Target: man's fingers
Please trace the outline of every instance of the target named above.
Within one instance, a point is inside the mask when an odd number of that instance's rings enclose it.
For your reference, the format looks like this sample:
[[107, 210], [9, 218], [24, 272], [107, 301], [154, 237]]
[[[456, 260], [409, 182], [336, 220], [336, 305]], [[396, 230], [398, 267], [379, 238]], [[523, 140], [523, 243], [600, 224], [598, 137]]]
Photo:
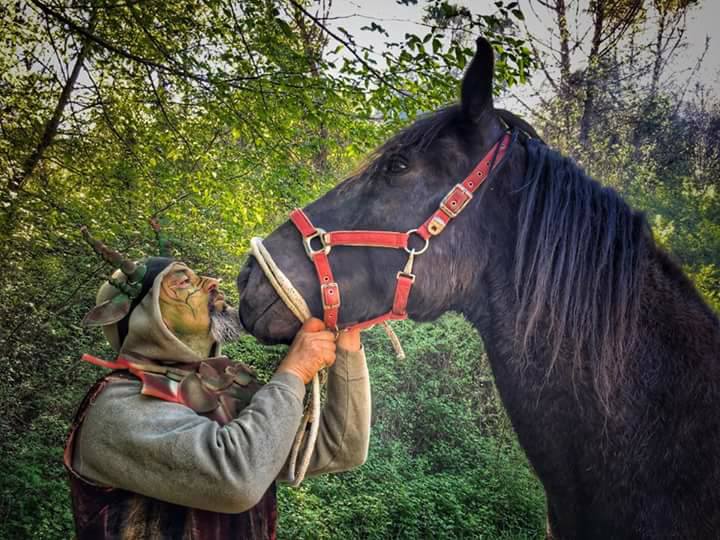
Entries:
[[301, 330], [305, 332], [312, 333], [318, 332], [322, 331], [326, 329], [326, 327], [323, 321], [316, 318], [312, 317], [305, 321], [302, 326]]
[[336, 348], [334, 344], [322, 343], [318, 343], [314, 349], [316, 351], [320, 354], [331, 354], [336, 355]]
[[330, 341], [335, 342], [335, 334], [329, 331], [320, 331], [309, 334], [307, 339], [321, 341]]

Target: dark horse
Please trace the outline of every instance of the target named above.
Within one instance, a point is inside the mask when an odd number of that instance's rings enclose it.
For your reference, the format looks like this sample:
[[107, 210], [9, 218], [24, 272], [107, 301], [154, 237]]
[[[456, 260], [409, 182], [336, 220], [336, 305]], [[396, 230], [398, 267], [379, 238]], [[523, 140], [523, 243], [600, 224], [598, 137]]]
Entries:
[[[407, 307], [411, 319], [429, 322], [450, 309], [463, 313], [475, 326], [484, 340], [499, 392], [521, 444], [547, 493], [549, 536], [559, 539], [720, 539], [720, 323], [679, 268], [656, 244], [643, 215], [632, 210], [616, 193], [591, 179], [572, 161], [557, 154], [534, 137], [523, 135], [509, 150], [506, 161], [480, 189], [464, 211], [415, 262], [416, 281]], [[460, 182], [510, 126], [520, 128], [523, 122], [492, 106], [493, 52], [482, 38], [462, 83], [461, 102], [421, 119], [383, 145], [368, 166], [304, 209], [315, 225], [329, 231], [355, 229], [405, 231], [421, 225], [455, 183]], [[340, 323], [367, 320], [389, 311], [397, 273], [405, 261], [402, 250], [337, 246], [329, 256], [342, 296]], [[288, 342], [300, 326], [278, 297], [252, 259], [238, 277], [242, 323], [257, 337], [268, 342]], [[317, 315], [321, 316], [319, 284], [296, 229], [287, 222], [266, 238], [265, 245]]]

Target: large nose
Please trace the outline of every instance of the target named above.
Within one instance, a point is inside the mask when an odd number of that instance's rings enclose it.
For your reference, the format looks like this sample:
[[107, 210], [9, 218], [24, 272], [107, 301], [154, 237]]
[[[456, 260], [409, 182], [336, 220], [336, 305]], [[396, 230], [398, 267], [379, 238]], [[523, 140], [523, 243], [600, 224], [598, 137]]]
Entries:
[[203, 285], [202, 286], [203, 290], [209, 293], [213, 290], [218, 290], [219, 288], [220, 279], [205, 276], [201, 276], [202, 281]]

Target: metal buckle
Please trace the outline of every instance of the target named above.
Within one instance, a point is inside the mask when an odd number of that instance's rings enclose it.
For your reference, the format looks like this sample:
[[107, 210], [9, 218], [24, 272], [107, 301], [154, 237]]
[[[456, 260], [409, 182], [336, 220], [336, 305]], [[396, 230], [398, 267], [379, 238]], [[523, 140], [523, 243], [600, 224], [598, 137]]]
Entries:
[[413, 283], [414, 284], [416, 278], [415, 274], [409, 273], [402, 271], [398, 271], [396, 275], [396, 280], [399, 280], [400, 277], [405, 277], [410, 278], [412, 284]]
[[[327, 244], [325, 240], [325, 236], [327, 233], [324, 229], [320, 228], [316, 228], [315, 232], [311, 235], [303, 238], [303, 246], [309, 258], [311, 259], [317, 254], [322, 252], [326, 255], [330, 253], [332, 246]], [[322, 246], [321, 248], [316, 250], [312, 247], [311, 243], [315, 238], [319, 238]]]
[[[456, 186], [445, 196], [440, 204], [440, 208], [447, 214], [454, 219], [464, 209], [473, 197], [473, 194], [469, 191], [461, 184], [456, 184]], [[452, 196], [457, 189], [462, 192], [466, 197], [463, 201], [458, 208], [451, 209], [446, 203]]]
[[[336, 282], [326, 284], [321, 284], [321, 297], [324, 309], [330, 309], [339, 308], [341, 304], [339, 293], [339, 288]], [[325, 299], [326, 299], [325, 290], [329, 288], [333, 288], [338, 291], [337, 298], [337, 302], [333, 304], [326, 304]]]

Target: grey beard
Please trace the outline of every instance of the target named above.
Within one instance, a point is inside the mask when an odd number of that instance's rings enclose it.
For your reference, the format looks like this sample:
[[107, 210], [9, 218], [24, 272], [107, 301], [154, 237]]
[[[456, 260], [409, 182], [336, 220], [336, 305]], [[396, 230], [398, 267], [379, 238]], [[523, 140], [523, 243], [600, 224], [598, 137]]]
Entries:
[[214, 339], [218, 344], [221, 344], [234, 341], [246, 333], [240, 321], [238, 310], [226, 305], [222, 311], [213, 311], [211, 314], [211, 332]]

